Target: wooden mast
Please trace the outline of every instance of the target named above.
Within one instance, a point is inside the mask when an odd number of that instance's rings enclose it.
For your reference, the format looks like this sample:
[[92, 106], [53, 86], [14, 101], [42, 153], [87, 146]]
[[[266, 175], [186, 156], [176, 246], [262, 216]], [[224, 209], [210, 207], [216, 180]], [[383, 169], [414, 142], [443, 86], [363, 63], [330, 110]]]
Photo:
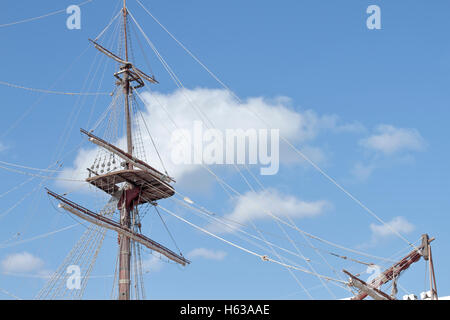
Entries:
[[[120, 240], [119, 267], [119, 300], [130, 300], [130, 290], [131, 276], [130, 272], [131, 250], [131, 242], [130, 238], [122, 234], [118, 236]], [[125, 113], [127, 133], [127, 149], [129, 154], [133, 155], [133, 145], [131, 127], [131, 117], [129, 103], [130, 86], [129, 73], [129, 64], [122, 65], [124, 71], [124, 75], [122, 83], [125, 103]], [[130, 229], [131, 227], [131, 217], [130, 217], [132, 209], [126, 205], [127, 201], [123, 201], [122, 207], [120, 209], [120, 224], [124, 227]], [[128, 61], [128, 49], [127, 26], [127, 16], [128, 14], [126, 6], [126, 0], [123, 0], [123, 20], [124, 30], [125, 52], [125, 61]], [[132, 186], [127, 185], [124, 191], [125, 198], [127, 194], [127, 189], [132, 188]], [[132, 164], [128, 161], [127, 166], [129, 170], [132, 170]]]
[[429, 269], [430, 291], [430, 299], [433, 300], [438, 300], [436, 281], [435, 276], [434, 267], [430, 243], [434, 240], [434, 238], [430, 239], [428, 235], [429, 234], [423, 234], [422, 237], [423, 257], [425, 261], [428, 261], [429, 265]]
[[[132, 230], [132, 216], [138, 205], [144, 203], [152, 203], [157, 200], [170, 197], [174, 194], [174, 190], [169, 184], [173, 179], [159, 172], [133, 155], [132, 120], [132, 115], [130, 103], [130, 96], [133, 90], [144, 86], [144, 80], [154, 84], [159, 82], [153, 76], [149, 76], [137, 68], [129, 61], [128, 34], [128, 12], [125, 0], [123, 0], [123, 22], [125, 57], [121, 58], [91, 39], [95, 48], [120, 64], [120, 71], [114, 74], [122, 88], [124, 99], [124, 109], [126, 129], [127, 145], [126, 152], [114, 146], [84, 130], [81, 131], [87, 135], [92, 142], [125, 160], [125, 170], [121, 170], [102, 175], [89, 169], [88, 170], [95, 177], [89, 177], [86, 181], [113, 196], [118, 196], [116, 191], [121, 191], [119, 205], [121, 230]], [[131, 259], [131, 240], [128, 233], [119, 233], [119, 300], [129, 300], [131, 296], [131, 275], [130, 271]], [[126, 183], [123, 188], [116, 184]], [[141, 169], [136, 171], [134, 167]], [[138, 194], [139, 200], [135, 199]]]
[[[131, 127], [131, 118], [129, 104], [130, 84], [129, 73], [130, 65], [126, 63], [123, 67], [125, 71], [124, 73], [123, 86], [123, 90], [125, 97], [125, 112], [126, 116], [127, 138], [127, 145], [128, 153], [131, 154], [133, 153], [133, 145]], [[128, 12], [126, 6], [126, 0], [123, 0], [123, 15], [124, 31], [125, 53], [125, 59], [128, 63], [128, 41], [127, 22], [127, 18]], [[128, 163], [128, 168], [132, 170], [132, 165]]]
[[134, 90], [145, 86], [145, 81], [154, 84], [159, 83], [153, 76], [149, 76], [135, 66], [129, 61], [128, 34], [128, 11], [126, 5], [126, 0], [123, 0], [123, 24], [125, 57], [120, 57], [96, 42], [91, 40], [97, 50], [119, 63], [121, 69], [113, 75], [118, 79], [117, 86], [121, 87], [124, 98], [124, 119], [126, 126], [127, 148], [123, 150], [85, 130], [80, 129], [89, 139], [93, 143], [124, 160], [124, 169], [104, 172], [96, 172], [94, 166], [88, 168], [89, 176], [85, 181], [114, 197], [117, 202], [117, 208], [120, 212], [120, 221], [117, 222], [102, 215], [91, 211], [49, 190], [47, 193], [59, 201], [59, 206], [68, 212], [88, 222], [106, 229], [118, 232], [119, 250], [119, 281], [118, 285], [119, 295], [118, 300], [131, 300], [131, 241], [138, 243], [166, 257], [170, 260], [183, 266], [190, 264], [187, 259], [144, 235], [134, 227], [133, 222], [139, 206], [146, 203], [156, 206], [158, 200], [169, 198], [175, 194], [175, 190], [170, 184], [174, 179], [160, 172], [141, 160], [135, 157], [132, 134], [132, 109], [130, 98]]

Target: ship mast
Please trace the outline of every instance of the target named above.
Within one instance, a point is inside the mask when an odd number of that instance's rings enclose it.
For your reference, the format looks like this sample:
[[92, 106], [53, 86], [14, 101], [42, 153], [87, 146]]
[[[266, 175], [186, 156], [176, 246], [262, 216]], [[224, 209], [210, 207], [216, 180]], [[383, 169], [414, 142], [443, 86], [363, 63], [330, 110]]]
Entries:
[[[125, 112], [126, 116], [127, 138], [127, 145], [128, 153], [132, 154], [133, 149], [133, 145], [131, 127], [131, 120], [129, 104], [130, 83], [129, 76], [129, 69], [130, 71], [129, 63], [121, 67], [125, 70], [124, 75], [123, 84], [123, 90], [125, 98]], [[128, 13], [126, 5], [126, 0], [123, 0], [123, 19], [124, 29], [125, 55], [125, 59], [128, 63], [128, 40], [127, 23], [127, 19]], [[128, 168], [131, 170], [133, 165], [128, 164]]]
[[[123, 234], [119, 236], [120, 241], [119, 266], [119, 300], [130, 300], [130, 290], [131, 276], [130, 272], [131, 250], [131, 243], [130, 238]], [[132, 155], [133, 151], [132, 130], [131, 125], [131, 118], [129, 102], [130, 87], [129, 64], [126, 64], [121, 67], [124, 71], [123, 81], [122, 82], [125, 105], [125, 117], [127, 132], [127, 150], [130, 155]], [[131, 213], [129, 209], [126, 205], [126, 201], [124, 201], [121, 209], [120, 210], [120, 223], [123, 227], [130, 228], [131, 226]], [[123, 24], [125, 47], [125, 61], [128, 62], [128, 47], [127, 24], [127, 18], [128, 14], [126, 4], [126, 0], [123, 0]], [[132, 165], [129, 161], [126, 166], [129, 170], [133, 170]], [[124, 194], [126, 198], [127, 193], [125, 190]]]
[[126, 126], [127, 148], [124, 150], [96, 136], [91, 132], [81, 129], [82, 133], [88, 137], [89, 141], [98, 146], [108, 153], [123, 160], [123, 170], [111, 170], [97, 172], [95, 165], [88, 169], [89, 175], [86, 182], [105, 192], [117, 201], [117, 208], [120, 212], [120, 221], [117, 222], [102, 215], [89, 210], [49, 190], [47, 192], [59, 202], [59, 206], [68, 212], [90, 223], [118, 233], [119, 247], [119, 259], [118, 300], [128, 300], [132, 299], [131, 284], [131, 261], [134, 244], [142, 245], [174, 262], [184, 266], [190, 263], [187, 259], [155, 241], [141, 234], [138, 219], [138, 206], [145, 204], [157, 205], [157, 201], [171, 197], [175, 194], [175, 189], [169, 184], [175, 181], [166, 174], [160, 172], [134, 155], [134, 150], [132, 130], [132, 113], [130, 99], [134, 90], [146, 86], [144, 81], [154, 84], [159, 83], [154, 77], [146, 74], [129, 61], [128, 17], [129, 13], [126, 4], [126, 0], [123, 0], [123, 9], [122, 7], [125, 56], [120, 57], [93, 40], [90, 40], [99, 51], [120, 64], [120, 70], [113, 75], [118, 79], [117, 86], [121, 87], [124, 98], [124, 119]]

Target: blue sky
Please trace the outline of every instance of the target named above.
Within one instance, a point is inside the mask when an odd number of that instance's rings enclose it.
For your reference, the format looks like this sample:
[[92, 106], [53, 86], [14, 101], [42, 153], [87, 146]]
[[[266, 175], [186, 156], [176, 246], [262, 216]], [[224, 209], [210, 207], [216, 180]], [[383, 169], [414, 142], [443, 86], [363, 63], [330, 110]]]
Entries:
[[[433, 245], [438, 290], [441, 295], [449, 295], [448, 225], [449, 188], [447, 120], [449, 116], [447, 83], [450, 75], [450, 45], [445, 41], [447, 32], [446, 15], [450, 7], [447, 1], [337, 1], [207, 1], [203, 0], [162, 2], [145, 0], [145, 4], [160, 21], [243, 99], [245, 108], [253, 104], [249, 98], [259, 98], [256, 108], [285, 112], [285, 127], [296, 126], [295, 118], [308, 120], [309, 136], [299, 129], [288, 135], [301, 150], [305, 150], [321, 167], [385, 221], [393, 223], [409, 241], [414, 242], [425, 232], [437, 238]], [[166, 214], [167, 222], [184, 254], [193, 253], [193, 264], [185, 269], [168, 264], [154, 265], [145, 277], [148, 299], [308, 299], [307, 295], [284, 268], [260, 260], [197, 231]], [[114, 1], [96, 0], [82, 7], [82, 30], [67, 30], [65, 13], [31, 22], [0, 28], [3, 64], [1, 80], [28, 87], [76, 92], [81, 91], [92, 64], [99, 55], [86, 39], [96, 37], [117, 11]], [[64, 168], [71, 168], [80, 152], [76, 148], [83, 140], [77, 129], [92, 126], [109, 103], [110, 97], [78, 97], [46, 95], [0, 86], [2, 101], [0, 160], [36, 168], [46, 168], [57, 160], [64, 160]], [[260, 177], [265, 186], [284, 203], [291, 199], [313, 203], [324, 201], [329, 205], [318, 216], [293, 219], [303, 230], [350, 248], [385, 257], [408, 252], [407, 243], [377, 227], [379, 223], [310, 166], [298, 161], [287, 161], [294, 155], [281, 152], [281, 169], [276, 176]], [[33, 298], [46, 281], [36, 277], [57, 268], [86, 228], [82, 225], [46, 238], [0, 249], [0, 288], [23, 298]], [[42, 187], [47, 186], [61, 193], [71, 190], [63, 183], [36, 179], [0, 198], [0, 244], [11, 244], [72, 225], [75, 220], [55, 210]], [[161, 30], [134, 0], [129, 0], [130, 10], [197, 101], [214, 122], [225, 128], [234, 122], [220, 117], [215, 103], [222, 104], [229, 117], [251, 126], [255, 120], [249, 112], [248, 119], [222, 96], [213, 94], [220, 86]], [[177, 189], [208, 209], [225, 217], [235, 212], [240, 199], [230, 200], [217, 183], [199, 168], [192, 173], [179, 173]], [[110, 231], [107, 236], [98, 260], [87, 288], [86, 298], [109, 298], [118, 237]], [[0, 25], [66, 8], [72, 1], [47, 1], [32, 2], [7, 0], [0, 15]], [[145, 47], [153, 71], [161, 84], [151, 89], [175, 111], [188, 109], [177, 105], [176, 88], [149, 48]], [[425, 263], [421, 261], [402, 276], [400, 284], [409, 292], [419, 295], [425, 288]], [[144, 218], [144, 233], [172, 248], [171, 241], [154, 212]], [[111, 92], [114, 84], [112, 65], [107, 65], [104, 79], [101, 70], [88, 79], [91, 91]], [[318, 299], [333, 298], [316, 277], [295, 271], [300, 282]], [[270, 239], [290, 250], [294, 250], [273, 221], [255, 219], [260, 228], [277, 235]], [[31, 177], [2, 170], [0, 195]], [[373, 4], [379, 5], [382, 13], [382, 30], [368, 30], [366, 8]], [[367, 279], [366, 268], [326, 255], [326, 260], [338, 271], [345, 268]], [[249, 189], [232, 169], [213, 168], [244, 195]], [[30, 265], [14, 275], [8, 274], [4, 262], [20, 253]], [[310, 258], [319, 273], [334, 276], [314, 250], [306, 246], [303, 253]], [[91, 209], [99, 209], [99, 197], [81, 192], [70, 196]], [[209, 225], [167, 200], [161, 204], [203, 227]], [[158, 129], [160, 111], [148, 106], [149, 122]], [[312, 242], [323, 249], [362, 259], [347, 252]], [[336, 297], [345, 298], [348, 292], [329, 284]], [[289, 229], [289, 235], [304, 246], [305, 240], [297, 233]], [[222, 236], [247, 246], [252, 247], [229, 233]], [[142, 69], [146, 68], [135, 42], [136, 56]], [[201, 247], [211, 254], [198, 254]], [[1, 292], [0, 299], [12, 298]], [[177, 114], [180, 121], [189, 116]]]

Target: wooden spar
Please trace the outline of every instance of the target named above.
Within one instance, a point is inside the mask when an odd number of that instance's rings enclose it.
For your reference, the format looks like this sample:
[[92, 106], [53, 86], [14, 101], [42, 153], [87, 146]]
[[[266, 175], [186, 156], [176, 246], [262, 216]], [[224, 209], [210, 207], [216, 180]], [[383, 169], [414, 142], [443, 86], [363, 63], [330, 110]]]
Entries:
[[436, 282], [434, 268], [433, 260], [432, 255], [430, 243], [435, 239], [433, 238], [430, 239], [428, 235], [423, 233], [422, 238], [422, 253], [424, 260], [428, 261], [429, 265], [429, 276], [430, 284], [431, 300], [436, 300], [438, 299]]
[[130, 185], [139, 190], [138, 204], [151, 203], [163, 199], [171, 197], [175, 194], [175, 190], [170, 185], [163, 182], [148, 172], [143, 170], [120, 170], [101, 175], [92, 176], [85, 180], [92, 185], [113, 196], [116, 196], [119, 192], [124, 193], [120, 185], [124, 183]]
[[131, 63], [131, 68], [142, 78], [154, 84], [158, 84], [159, 83], [153, 76], [149, 76], [132, 64]]
[[164, 182], [171, 182], [169, 181], [175, 182], [175, 180], [169, 176], [165, 175], [152, 167], [143, 161], [137, 158], [115, 146], [94, 135], [83, 129], [80, 129], [81, 132], [89, 137], [89, 140], [93, 143], [115, 154], [127, 162], [131, 162], [134, 166], [142, 170], [149, 172]]
[[131, 64], [131, 63], [122, 59], [110, 51], [99, 44], [95, 41], [91, 39], [88, 40], [91, 42], [92, 42], [95, 48], [104, 54], [113, 59], [117, 62], [121, 64], [126, 65]]
[[135, 241], [140, 243], [150, 249], [163, 255], [173, 261], [184, 266], [191, 263], [190, 261], [179, 255], [169, 249], [158, 243], [141, 234], [136, 233], [131, 230], [112, 220], [91, 211], [59, 195], [47, 189], [48, 194], [61, 202], [59, 206], [65, 210], [75, 215], [84, 220], [97, 225], [117, 232]]
[[[128, 67], [128, 69], [132, 69], [134, 72], [133, 77], [134, 75], [134, 81], [138, 81], [139, 77], [144, 79], [151, 83], [155, 84], [160, 83], [152, 76], [150, 76], [145, 73], [141, 70], [139, 69], [130, 62], [119, 57], [90, 38], [89, 41], [93, 44], [95, 48], [110, 58], [123, 65]], [[116, 74], [120, 74], [122, 72], [120, 72]]]
[[[383, 285], [392, 280], [400, 275], [400, 273], [404, 271], [410, 267], [414, 263], [419, 261], [422, 256], [423, 247], [422, 246], [412, 251], [406, 256], [398, 262], [386, 270], [380, 275], [373, 280], [367, 285], [373, 288], [379, 288]], [[368, 293], [363, 291], [350, 299], [353, 300], [361, 300], [367, 297]]]
[[372, 287], [362, 280], [353, 275], [347, 271], [343, 270], [344, 273], [350, 277], [350, 280], [349, 285], [350, 285], [358, 289], [371, 297], [375, 300], [394, 300], [394, 299], [385, 293], [378, 289]]
[[431, 246], [429, 246], [429, 259], [430, 279], [430, 288], [432, 296], [431, 295], [432, 300], [438, 300], [438, 297], [437, 288], [435, 275], [434, 266], [431, 249]]

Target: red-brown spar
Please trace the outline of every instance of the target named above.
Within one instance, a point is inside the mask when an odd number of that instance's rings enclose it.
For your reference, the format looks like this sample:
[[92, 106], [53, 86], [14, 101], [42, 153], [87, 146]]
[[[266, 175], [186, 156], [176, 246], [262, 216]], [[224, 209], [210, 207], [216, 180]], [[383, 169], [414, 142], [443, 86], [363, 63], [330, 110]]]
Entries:
[[[369, 283], [363, 281], [345, 270], [342, 271], [350, 277], [349, 285], [358, 289], [359, 293], [350, 299], [353, 300], [362, 300], [369, 296], [376, 300], [395, 300], [396, 290], [396, 280], [400, 277], [401, 273], [408, 269], [413, 264], [419, 261], [423, 257], [425, 261], [429, 262], [430, 267], [431, 295], [432, 300], [438, 299], [434, 272], [434, 268], [431, 253], [431, 248], [430, 244], [435, 238], [430, 238], [426, 233], [422, 237], [422, 244], [417, 248], [413, 250], [406, 256], [383, 272]], [[379, 290], [381, 286], [393, 280], [393, 294], [389, 295]]]
[[59, 207], [89, 222], [114, 231], [131, 239], [140, 243], [148, 248], [161, 254], [171, 260], [184, 266], [190, 263], [189, 260], [158, 243], [141, 234], [137, 233], [115, 221], [93, 212], [47, 189], [48, 194], [60, 201]]

